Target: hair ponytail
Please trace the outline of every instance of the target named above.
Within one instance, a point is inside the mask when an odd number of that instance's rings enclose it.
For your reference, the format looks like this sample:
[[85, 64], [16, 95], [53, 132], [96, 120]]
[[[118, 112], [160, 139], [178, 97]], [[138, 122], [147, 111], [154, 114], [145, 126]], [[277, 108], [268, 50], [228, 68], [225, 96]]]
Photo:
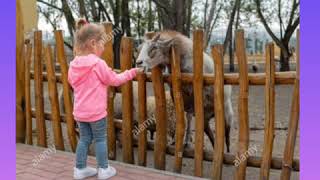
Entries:
[[88, 24], [88, 21], [84, 18], [78, 18], [80, 19], [76, 20], [75, 26], [76, 28], [76, 30], [80, 30], [84, 25]]

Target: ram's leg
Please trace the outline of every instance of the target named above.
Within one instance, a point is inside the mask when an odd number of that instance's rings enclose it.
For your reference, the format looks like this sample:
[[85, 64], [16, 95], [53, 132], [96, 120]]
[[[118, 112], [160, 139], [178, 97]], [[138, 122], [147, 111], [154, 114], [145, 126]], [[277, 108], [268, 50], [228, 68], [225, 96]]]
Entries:
[[225, 115], [225, 138], [226, 142], [227, 152], [230, 152], [230, 137], [231, 127], [233, 123], [233, 113], [234, 115], [232, 104], [231, 98], [232, 94], [232, 87], [228, 85], [227, 84], [224, 88], [225, 102], [224, 101]]
[[227, 150], [228, 154], [230, 151], [230, 126], [227, 122], [226, 124], [225, 129], [225, 137]]
[[190, 137], [191, 139], [190, 135], [191, 137], [191, 129], [190, 129], [192, 118], [193, 117], [191, 113], [187, 113], [186, 116], [186, 122], [187, 120], [186, 127], [185, 132], [186, 132], [184, 137], [185, 137], [184, 145], [186, 147], [184, 148], [189, 147]]
[[209, 139], [211, 143], [213, 148], [214, 148], [214, 138], [213, 131], [210, 126], [209, 123], [209, 119], [205, 119], [204, 126], [204, 130]]

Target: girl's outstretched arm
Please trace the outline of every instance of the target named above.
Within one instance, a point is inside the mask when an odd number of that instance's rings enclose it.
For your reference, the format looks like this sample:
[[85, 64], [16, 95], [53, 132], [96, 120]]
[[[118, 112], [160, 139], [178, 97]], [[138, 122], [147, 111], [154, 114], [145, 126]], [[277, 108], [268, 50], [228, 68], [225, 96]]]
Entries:
[[97, 74], [102, 83], [106, 85], [117, 86], [119, 86], [127, 82], [128, 81], [133, 79], [136, 75], [138, 71], [138, 68], [133, 68], [129, 70], [127, 70], [119, 74], [115, 72], [109, 67], [107, 65], [104, 61], [100, 60], [97, 65], [95, 71]]

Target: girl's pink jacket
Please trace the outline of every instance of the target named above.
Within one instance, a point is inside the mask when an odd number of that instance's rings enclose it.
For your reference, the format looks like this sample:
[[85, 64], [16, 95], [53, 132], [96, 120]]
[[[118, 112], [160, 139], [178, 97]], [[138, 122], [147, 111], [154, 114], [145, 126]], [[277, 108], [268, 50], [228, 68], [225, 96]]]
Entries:
[[136, 75], [137, 71], [135, 68], [131, 69], [119, 74], [115, 73], [110, 67], [108, 67], [104, 60], [93, 54], [90, 54], [86, 56], [76, 56], [74, 60], [70, 63], [70, 67], [68, 73], [68, 80], [74, 91], [74, 106], [73, 113], [75, 120], [85, 122], [93, 122], [101, 119], [107, 116], [107, 86], [119, 86], [128, 81], [133, 79]]

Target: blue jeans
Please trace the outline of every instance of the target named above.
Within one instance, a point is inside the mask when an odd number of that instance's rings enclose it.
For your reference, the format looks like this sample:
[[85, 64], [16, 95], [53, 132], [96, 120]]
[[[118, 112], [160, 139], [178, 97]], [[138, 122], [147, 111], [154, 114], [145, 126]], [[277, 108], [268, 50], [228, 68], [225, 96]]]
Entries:
[[106, 137], [106, 118], [101, 118], [103, 119], [93, 122], [78, 122], [79, 129], [80, 133], [80, 139], [77, 146], [76, 153], [76, 168], [81, 169], [86, 167], [87, 156], [89, 145], [91, 144], [92, 140], [95, 140], [95, 145], [96, 159], [98, 168], [107, 168], [108, 166], [107, 152]]

